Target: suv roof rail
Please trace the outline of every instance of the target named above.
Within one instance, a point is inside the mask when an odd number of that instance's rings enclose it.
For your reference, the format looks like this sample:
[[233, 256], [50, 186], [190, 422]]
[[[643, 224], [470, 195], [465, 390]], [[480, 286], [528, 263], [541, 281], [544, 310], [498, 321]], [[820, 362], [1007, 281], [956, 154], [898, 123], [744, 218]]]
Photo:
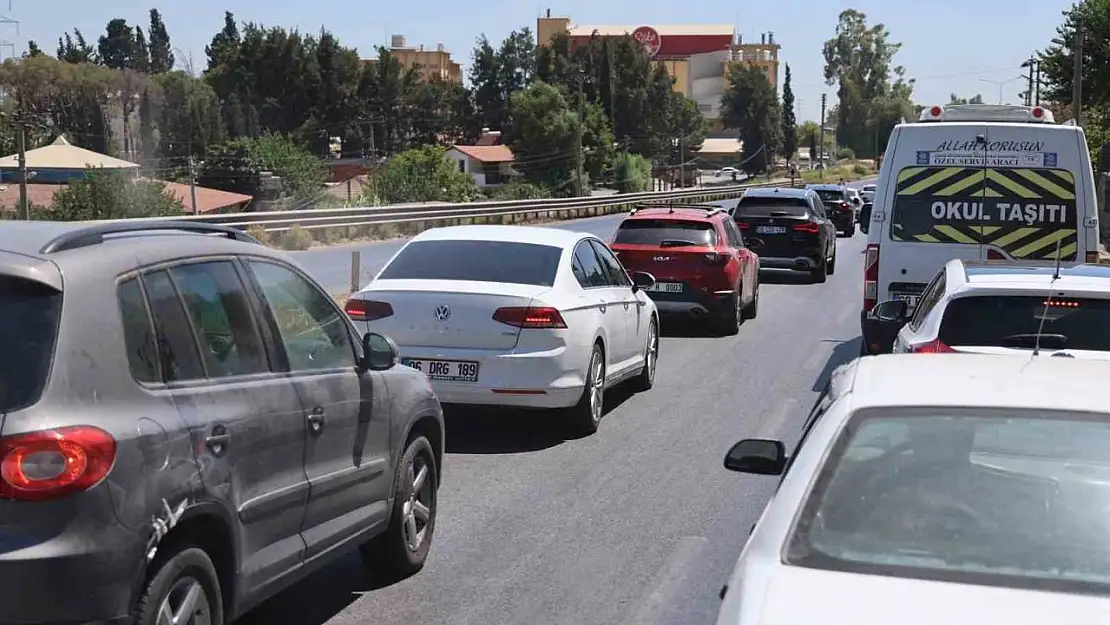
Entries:
[[174, 231], [208, 235], [223, 235], [232, 240], [253, 243], [261, 243], [247, 233], [232, 227], [201, 222], [171, 221], [151, 221], [127, 220], [102, 223], [74, 229], [52, 239], [41, 248], [40, 253], [46, 254], [82, 248], [103, 243], [106, 235], [160, 231]]
[[690, 209], [706, 211], [708, 217], [714, 214], [727, 212], [724, 208], [715, 205], [703, 204], [662, 203], [664, 204], [635, 204], [629, 215], [635, 215], [638, 211], [646, 209], [669, 209], [668, 212], [673, 213], [675, 209]]

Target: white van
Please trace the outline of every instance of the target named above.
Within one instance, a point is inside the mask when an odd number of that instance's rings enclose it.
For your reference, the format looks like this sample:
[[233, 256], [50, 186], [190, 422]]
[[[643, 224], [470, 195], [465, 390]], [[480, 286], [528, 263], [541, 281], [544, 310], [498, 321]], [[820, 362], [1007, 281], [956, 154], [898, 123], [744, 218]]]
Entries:
[[880, 353], [891, 347], [868, 314], [878, 301], [902, 299], [913, 309], [925, 287], [947, 261], [957, 258], [971, 260], [988, 259], [1052, 260], [1058, 255], [1065, 261], [1098, 262], [1098, 230], [1096, 191], [1084, 130], [1072, 124], [1056, 124], [1051, 112], [1039, 107], [976, 104], [927, 107], [917, 123], [901, 123], [893, 129], [885, 154], [869, 222], [861, 319], [864, 343], [861, 353]]

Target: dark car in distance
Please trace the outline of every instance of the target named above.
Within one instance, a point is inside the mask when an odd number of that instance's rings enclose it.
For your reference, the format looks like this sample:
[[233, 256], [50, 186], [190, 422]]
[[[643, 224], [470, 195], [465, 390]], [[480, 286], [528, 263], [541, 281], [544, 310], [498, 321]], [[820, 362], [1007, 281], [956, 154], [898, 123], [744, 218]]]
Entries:
[[815, 191], [824, 204], [826, 213], [835, 224], [837, 232], [849, 238], [855, 234], [856, 226], [856, 205], [853, 203], [849, 188], [841, 184], [809, 184], [805, 189]]
[[822, 282], [835, 271], [837, 227], [826, 213], [825, 206], [817, 193], [809, 189], [769, 188], [752, 188], [746, 190], [731, 212], [733, 219], [744, 236], [755, 237], [762, 241], [759, 251], [762, 268], [788, 269], [809, 272], [814, 282]]

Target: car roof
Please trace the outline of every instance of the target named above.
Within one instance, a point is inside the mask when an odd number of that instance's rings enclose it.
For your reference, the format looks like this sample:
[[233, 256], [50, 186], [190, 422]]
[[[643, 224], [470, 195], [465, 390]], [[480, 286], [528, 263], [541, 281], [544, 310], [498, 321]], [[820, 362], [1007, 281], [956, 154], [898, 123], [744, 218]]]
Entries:
[[808, 197], [809, 193], [811, 189], [808, 187], [800, 189], [785, 187], [758, 187], [746, 189], [742, 198], [753, 197], [766, 197], [781, 196], [803, 198]]
[[1060, 263], [1057, 276], [1057, 264], [1052, 261], [965, 261], [957, 259], [949, 262], [950, 267], [964, 277], [962, 283], [957, 285], [965, 289], [988, 288], [996, 290], [1041, 288], [1056, 291], [1106, 292], [1110, 296], [1110, 266], [1072, 262]]
[[528, 243], [561, 247], [572, 246], [585, 237], [595, 238], [593, 234], [565, 229], [527, 226], [471, 225], [434, 228], [424, 231], [413, 238], [412, 242], [440, 240], [472, 240], [498, 242], [513, 242]]
[[817, 184], [808, 184], [806, 188], [814, 190], [844, 190], [848, 188], [845, 185], [833, 183], [821, 183]]
[[890, 407], [963, 407], [1058, 410], [1104, 413], [1110, 418], [1110, 387], [1105, 383], [1110, 377], [1110, 361], [1053, 357], [1048, 355], [959, 354], [893, 354], [861, 358], [846, 366], [854, 367], [851, 389], [853, 405], [857, 408]]

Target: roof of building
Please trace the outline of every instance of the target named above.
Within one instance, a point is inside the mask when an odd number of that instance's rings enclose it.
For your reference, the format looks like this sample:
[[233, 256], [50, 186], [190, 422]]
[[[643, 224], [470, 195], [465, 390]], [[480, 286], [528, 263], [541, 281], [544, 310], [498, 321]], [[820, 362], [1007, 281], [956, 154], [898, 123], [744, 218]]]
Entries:
[[[650, 26], [658, 32], [661, 37], [674, 36], [733, 36], [736, 28], [732, 25], [726, 24], [683, 24], [679, 25], [668, 25]], [[570, 36], [590, 36], [596, 31], [599, 36], [617, 37], [632, 33], [643, 25], [582, 25], [572, 24], [569, 29]]]
[[[111, 169], [124, 169], [139, 168], [138, 164], [126, 161], [79, 147], [71, 145], [63, 136], [59, 136], [56, 140], [49, 145], [27, 151], [25, 156], [27, 169], [85, 169], [91, 167]], [[0, 159], [0, 169], [13, 169], [18, 167], [18, 155], [11, 155]]]
[[508, 146], [502, 145], [471, 146], [467, 145], [454, 145], [450, 148], [458, 151], [475, 160], [485, 163], [493, 163], [512, 162], [516, 159]]
[[743, 145], [742, 141], [737, 138], [707, 138], [696, 152], [699, 154], [732, 154], [742, 151]]
[[[252, 196], [197, 186], [196, 190], [197, 202], [201, 214], [214, 212], [224, 208], [240, 205], [252, 200]], [[28, 191], [28, 203], [32, 206], [51, 207], [56, 194], [68, 186], [64, 184], [39, 184], [31, 183], [27, 185]], [[160, 181], [165, 185], [165, 189], [181, 201], [187, 214], [194, 213], [192, 202], [192, 194], [188, 185], [172, 182]], [[14, 184], [0, 185], [0, 210], [12, 210], [19, 206], [19, 184]]]

